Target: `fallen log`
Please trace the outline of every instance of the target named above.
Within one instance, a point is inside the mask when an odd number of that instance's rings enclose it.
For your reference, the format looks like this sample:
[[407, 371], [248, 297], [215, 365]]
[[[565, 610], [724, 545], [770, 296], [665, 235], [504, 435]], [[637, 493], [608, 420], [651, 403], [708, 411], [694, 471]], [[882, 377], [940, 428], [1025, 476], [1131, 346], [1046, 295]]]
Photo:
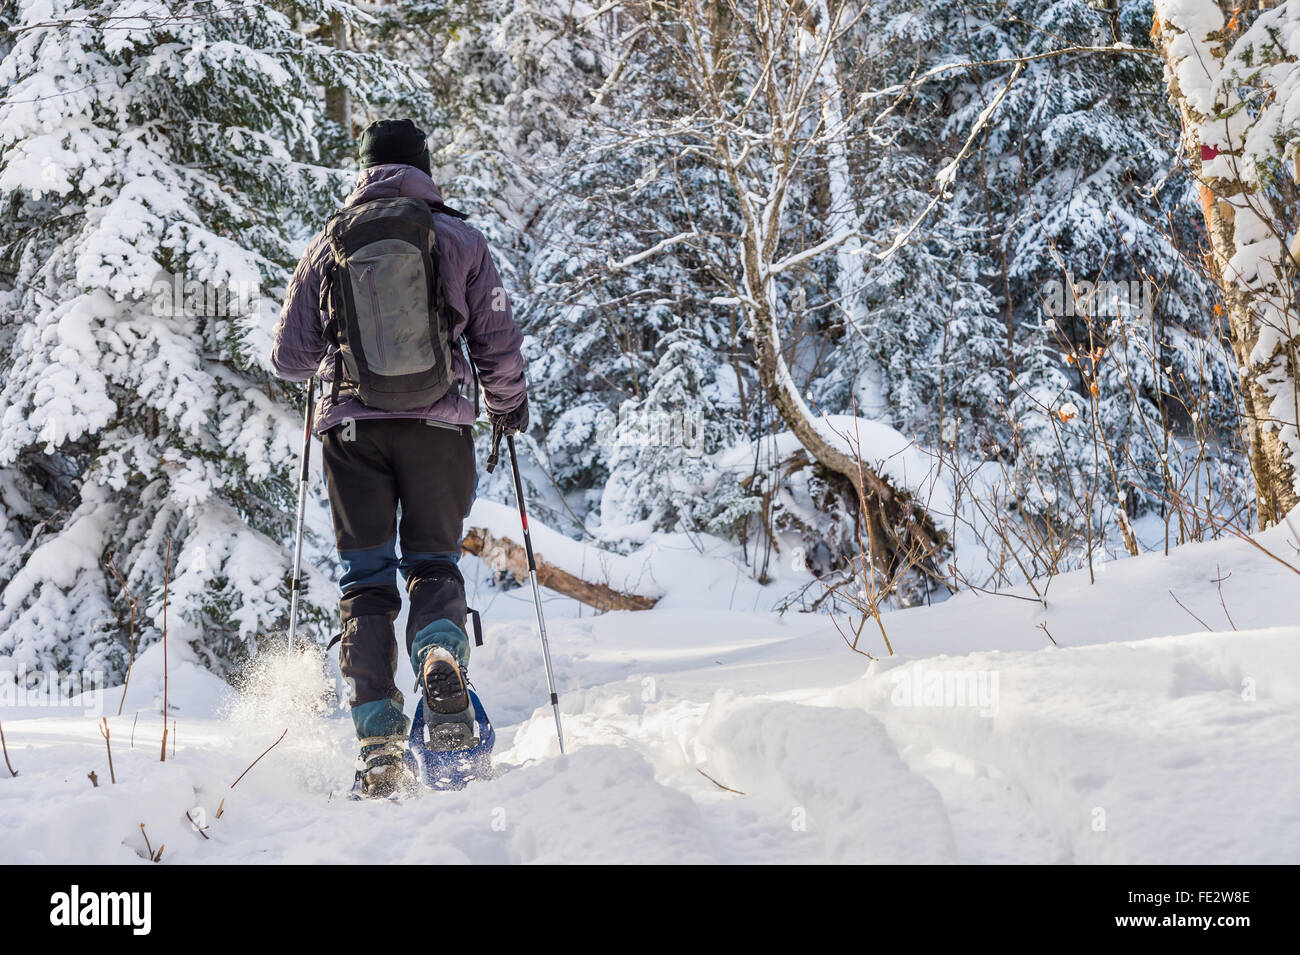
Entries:
[[[602, 611], [617, 610], [639, 611], [652, 609], [660, 598], [621, 592], [603, 583], [586, 580], [547, 562], [542, 554], [536, 553], [538, 581], [540, 585]], [[481, 559], [497, 572], [509, 572], [519, 583], [527, 583], [529, 575], [527, 557], [524, 546], [507, 538], [498, 536], [481, 527], [467, 527], [462, 543], [462, 550]]]

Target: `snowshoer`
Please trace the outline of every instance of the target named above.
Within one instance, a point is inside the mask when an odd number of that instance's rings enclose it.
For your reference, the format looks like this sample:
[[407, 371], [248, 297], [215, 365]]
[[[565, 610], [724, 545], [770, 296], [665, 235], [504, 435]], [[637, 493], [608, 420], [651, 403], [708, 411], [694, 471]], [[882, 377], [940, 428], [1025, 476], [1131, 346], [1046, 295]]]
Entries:
[[529, 422], [521, 335], [484, 236], [447, 205], [432, 178], [426, 136], [409, 120], [385, 120], [369, 125], [360, 136], [360, 179], [340, 211], [307, 247], [290, 281], [276, 330], [271, 362], [279, 377], [300, 382], [318, 375], [323, 385], [315, 416], [343, 576], [339, 659], [360, 744], [358, 787], [364, 796], [388, 795], [411, 784], [405, 756], [409, 724], [395, 680], [397, 664], [394, 622], [400, 609], [397, 573], [404, 579], [410, 604], [405, 646], [424, 695], [432, 747], [454, 750], [473, 740], [473, 715], [465, 678], [470, 655], [464, 582], [458, 567], [463, 526], [474, 496], [476, 476], [472, 428], [478, 414], [477, 376], [494, 429], [509, 433], [526, 430]]

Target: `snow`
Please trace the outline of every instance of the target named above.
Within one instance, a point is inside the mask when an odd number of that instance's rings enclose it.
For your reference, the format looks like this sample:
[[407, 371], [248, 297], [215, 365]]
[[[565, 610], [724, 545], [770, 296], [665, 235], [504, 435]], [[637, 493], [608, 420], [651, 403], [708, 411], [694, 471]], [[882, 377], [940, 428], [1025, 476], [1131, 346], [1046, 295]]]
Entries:
[[1211, 0], [1156, 0], [1155, 8], [1158, 19], [1165, 29], [1171, 29], [1176, 34], [1169, 44], [1171, 57], [1176, 62], [1176, 77], [1179, 89], [1193, 107], [1202, 115], [1209, 114], [1215, 106], [1215, 77], [1212, 66], [1217, 59], [1210, 50], [1215, 44], [1210, 35], [1223, 29], [1225, 20], [1219, 5]]
[[48, 580], [58, 587], [70, 587], [80, 572], [94, 566], [94, 555], [103, 550], [104, 524], [113, 511], [110, 501], [96, 501], [98, 506], [79, 514], [70, 524], [64, 534], [39, 546], [32, 552], [4, 591], [2, 606], [8, 608], [20, 604], [41, 581]]
[[[152, 845], [166, 844], [162, 864], [622, 862], [1298, 863], [1300, 753], [1293, 730], [1300, 715], [1300, 591], [1293, 571], [1246, 541], [1231, 538], [1103, 565], [1094, 586], [1083, 572], [1054, 578], [1044, 606], [1020, 590], [1009, 595], [962, 594], [938, 606], [887, 614], [883, 621], [900, 656], [872, 661], [850, 652], [826, 617], [725, 610], [669, 609], [574, 618], [551, 599], [549, 625], [569, 753], [559, 756], [527, 591], [506, 591], [487, 607], [487, 645], [475, 651], [471, 674], [498, 727], [497, 779], [397, 804], [352, 803], [329, 794], [349, 784], [355, 754], [350, 722], [325, 693], [338, 671], [317, 654], [265, 653], [238, 692], [201, 668], [183, 645], [171, 644], [168, 689], [176, 752], [160, 763], [161, 647], [153, 646], [138, 659], [121, 716], [115, 716], [121, 688], [103, 693], [118, 783], [111, 784], [98, 720], [78, 707], [4, 706], [0, 713], [17, 778], [0, 778], [0, 836], [8, 862], [141, 863], [144, 823]], [[1300, 536], [1282, 526], [1257, 537], [1276, 556], [1296, 564]], [[234, 788], [230, 784], [287, 729], [287, 735]], [[194, 832], [187, 810], [210, 838]]]

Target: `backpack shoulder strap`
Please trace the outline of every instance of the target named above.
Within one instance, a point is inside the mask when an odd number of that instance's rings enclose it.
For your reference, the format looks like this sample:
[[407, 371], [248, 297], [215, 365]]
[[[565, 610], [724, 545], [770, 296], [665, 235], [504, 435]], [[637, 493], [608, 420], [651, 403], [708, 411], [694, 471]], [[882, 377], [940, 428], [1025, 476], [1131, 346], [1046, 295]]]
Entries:
[[[479, 417], [481, 413], [479, 394], [480, 389], [477, 369], [472, 358], [469, 354], [466, 340], [462, 335], [460, 342], [462, 352], [470, 369], [472, 378], [471, 386], [473, 390], [474, 398], [475, 420]], [[468, 214], [447, 206], [443, 202], [430, 203], [433, 212], [442, 213], [463, 221], [469, 218]], [[477, 616], [475, 616], [476, 623], [477, 627]]]
[[325, 332], [327, 341], [334, 347], [334, 359], [333, 380], [331, 386], [331, 403], [338, 404], [343, 368], [338, 322], [339, 269], [342, 252], [339, 223], [347, 211], [346, 207], [338, 210], [328, 219], [324, 229], [330, 253], [326, 262], [321, 291], [321, 310], [325, 318]]
[[468, 214], [457, 210], [447, 206], [441, 202], [438, 202], [430, 204], [434, 212], [442, 213], [461, 220], [465, 220], [469, 218]]

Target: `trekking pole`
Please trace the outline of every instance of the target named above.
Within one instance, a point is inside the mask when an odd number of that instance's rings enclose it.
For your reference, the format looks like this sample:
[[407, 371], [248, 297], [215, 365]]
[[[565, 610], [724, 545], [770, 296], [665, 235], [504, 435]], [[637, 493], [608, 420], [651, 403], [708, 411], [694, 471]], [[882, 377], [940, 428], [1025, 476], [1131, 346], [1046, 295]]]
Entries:
[[296, 524], [293, 575], [291, 590], [290, 624], [288, 640], [288, 649], [291, 653], [296, 636], [300, 589], [305, 515], [309, 476], [310, 441], [314, 418], [315, 377], [309, 380], [304, 418], [303, 443]]
[[[513, 434], [509, 433], [506, 437], [523, 533], [547, 680], [561, 755], [565, 752], [560, 713], [548, 641], [543, 614], [536, 565], [527, 518], [524, 494]], [[488, 474], [493, 471], [499, 459], [499, 447], [501, 432], [497, 431], [493, 436], [493, 442], [487, 465]]]

